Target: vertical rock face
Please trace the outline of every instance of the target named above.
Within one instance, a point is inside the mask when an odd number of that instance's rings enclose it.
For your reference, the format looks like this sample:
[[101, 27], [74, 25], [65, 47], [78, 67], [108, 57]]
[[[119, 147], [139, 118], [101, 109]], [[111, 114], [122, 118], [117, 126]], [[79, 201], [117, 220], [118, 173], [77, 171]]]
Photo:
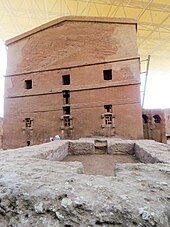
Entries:
[[170, 109], [164, 109], [165, 124], [165, 129], [166, 141], [169, 145], [170, 143]]
[[168, 134], [169, 126], [169, 120], [168, 115], [169, 117], [168, 110], [154, 109], [143, 109], [142, 112], [143, 122], [143, 126], [144, 138], [146, 139], [150, 139], [163, 143], [167, 143], [169, 132]]
[[3, 136], [3, 118], [0, 117], [0, 150], [2, 148]]
[[[78, 138], [88, 136], [120, 136], [134, 139], [143, 137], [140, 100], [140, 90], [139, 61], [136, 37], [136, 24], [135, 20], [82, 17], [66, 17], [49, 23], [11, 40], [7, 41], [8, 49], [8, 59], [7, 74], [5, 78], [5, 97], [4, 142], [4, 148], [14, 148], [28, 145], [39, 144], [43, 142], [48, 142], [50, 137], [59, 134], [63, 139], [74, 138]], [[8, 140], [8, 135], [9, 131], [12, 139]]]

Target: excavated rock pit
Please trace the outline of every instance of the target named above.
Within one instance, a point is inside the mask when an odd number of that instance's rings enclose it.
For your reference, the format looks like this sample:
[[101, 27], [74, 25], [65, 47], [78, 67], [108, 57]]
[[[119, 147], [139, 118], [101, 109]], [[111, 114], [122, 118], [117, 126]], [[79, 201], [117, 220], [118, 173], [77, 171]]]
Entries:
[[92, 155], [70, 155], [63, 159], [64, 162], [69, 162], [78, 161], [82, 163], [83, 164], [84, 172], [85, 174], [92, 175], [96, 175], [111, 176], [116, 174], [117, 173], [113, 170], [116, 168], [116, 164], [119, 163], [136, 163], [138, 162], [136, 158], [135, 160], [135, 157], [131, 155], [117, 155], [99, 154], [94, 154]]
[[[0, 226], [17, 226], [28, 227], [32, 226], [49, 227], [57, 226], [62, 227], [86, 227], [99, 226], [146, 227], [155, 226], [166, 227], [170, 227], [170, 146], [147, 140], [135, 141], [116, 139], [99, 139], [84, 139], [72, 141], [55, 141], [50, 143], [17, 149], [1, 151], [0, 160]], [[123, 156], [132, 155], [138, 159], [140, 163], [126, 163], [113, 165], [114, 173], [104, 177], [102, 173], [98, 175], [88, 175], [84, 173], [84, 169], [81, 162], [64, 162], [61, 160], [74, 156], [87, 155], [92, 157], [102, 155], [113, 157], [119, 155]]]
[[[86, 150], [87, 151], [83, 152], [82, 151], [77, 144], [70, 144], [68, 155], [61, 161], [65, 162], [69, 162], [78, 161], [82, 163], [84, 169], [84, 173], [90, 175], [95, 175], [112, 176], [116, 174], [115, 168], [117, 163], [137, 163], [140, 161], [136, 158], [134, 150], [134, 144], [129, 145], [128, 143], [123, 145], [123, 150], [121, 149], [122, 145], [114, 151], [113, 149], [108, 150], [108, 145], [107, 140], [94, 140], [94, 146], [91, 151], [86, 149]], [[82, 142], [81, 146], [84, 144]]]

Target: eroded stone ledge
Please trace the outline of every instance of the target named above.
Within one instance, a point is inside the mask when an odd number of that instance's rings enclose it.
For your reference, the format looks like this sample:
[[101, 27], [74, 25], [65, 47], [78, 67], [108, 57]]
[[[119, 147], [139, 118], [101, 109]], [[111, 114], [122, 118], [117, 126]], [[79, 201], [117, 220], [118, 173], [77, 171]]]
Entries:
[[120, 226], [124, 227], [147, 226], [151, 226], [170, 227], [170, 221], [169, 215], [170, 209], [170, 181], [169, 146], [160, 144], [153, 141], [127, 141], [108, 139], [104, 138], [100, 140], [107, 140], [107, 152], [112, 152], [126, 153], [125, 144], [127, 143], [127, 152], [134, 153], [145, 163], [154, 162], [154, 164], [134, 163], [136, 164], [116, 164], [116, 176], [110, 176], [108, 177], [83, 174], [83, 165], [79, 162], [72, 162], [66, 163], [58, 161], [70, 153], [69, 147], [77, 149], [75, 153], [77, 154], [78, 150], [83, 154], [87, 152], [87, 147], [95, 147], [95, 139], [84, 139], [77, 141], [57, 141], [46, 144], [12, 150], [2, 151], [0, 159], [0, 226], [20, 226], [24, 227], [31, 226], [57, 226], [61, 227], [65, 226]]

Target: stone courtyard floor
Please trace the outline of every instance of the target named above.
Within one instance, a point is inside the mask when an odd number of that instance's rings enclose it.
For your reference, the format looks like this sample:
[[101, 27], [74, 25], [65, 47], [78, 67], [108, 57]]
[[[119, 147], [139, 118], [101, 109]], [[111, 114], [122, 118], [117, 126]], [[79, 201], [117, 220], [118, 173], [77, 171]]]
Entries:
[[69, 162], [78, 161], [82, 163], [84, 168], [84, 173], [90, 175], [96, 175], [111, 176], [115, 174], [114, 172], [115, 166], [116, 164], [125, 163], [137, 163], [139, 162], [134, 156], [130, 155], [118, 155], [100, 154], [94, 154], [92, 155], [70, 155], [63, 159], [63, 162]]

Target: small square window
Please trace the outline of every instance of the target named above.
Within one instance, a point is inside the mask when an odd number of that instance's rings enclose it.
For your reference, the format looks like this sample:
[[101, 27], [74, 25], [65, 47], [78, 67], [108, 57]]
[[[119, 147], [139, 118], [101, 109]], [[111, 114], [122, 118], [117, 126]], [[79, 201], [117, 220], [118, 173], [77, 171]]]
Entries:
[[110, 69], [108, 70], [103, 70], [104, 81], [105, 80], [112, 80], [112, 70]]
[[32, 80], [25, 80], [25, 88], [28, 89], [32, 89]]
[[70, 106], [65, 106], [64, 108], [63, 106], [63, 111], [64, 115], [70, 115]]
[[111, 114], [112, 110], [112, 105], [104, 105], [104, 107], [106, 111], [106, 112], [110, 112]]
[[69, 85], [70, 83], [70, 75], [63, 75], [62, 77], [63, 85]]
[[31, 128], [32, 126], [32, 120], [29, 118], [25, 118], [25, 127], [27, 128]]

